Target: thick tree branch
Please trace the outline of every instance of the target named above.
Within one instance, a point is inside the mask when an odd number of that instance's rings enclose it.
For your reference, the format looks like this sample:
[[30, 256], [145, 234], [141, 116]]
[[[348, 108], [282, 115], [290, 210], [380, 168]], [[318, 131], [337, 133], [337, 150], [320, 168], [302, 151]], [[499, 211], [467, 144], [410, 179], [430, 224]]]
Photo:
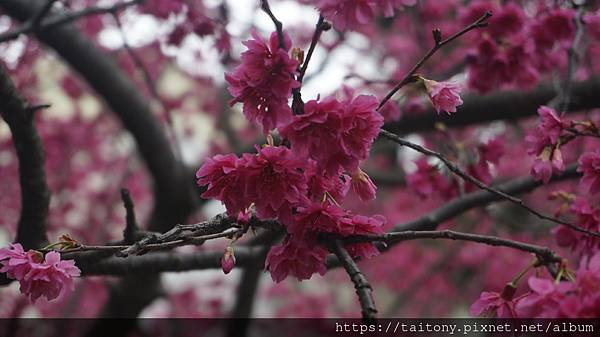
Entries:
[[[192, 270], [193, 269], [215, 269], [221, 267], [220, 262], [222, 251], [216, 252], [203, 252], [179, 255], [171, 253], [156, 253], [140, 256], [130, 256], [126, 258], [113, 257], [101, 261], [87, 258], [87, 254], [93, 252], [85, 252], [77, 255], [76, 260], [86, 275], [110, 275], [124, 275], [128, 273], [141, 272], [146, 268], [155, 272]], [[493, 202], [505, 200], [497, 195], [484, 190], [466, 194], [449, 202], [424, 216], [414, 220], [396, 225], [391, 232], [417, 231], [433, 231], [442, 223], [449, 220], [474, 208], [481, 207]], [[542, 185], [542, 183], [530, 177], [521, 177], [497, 186], [500, 189], [507, 193], [516, 195], [528, 192]], [[236, 266], [242, 267], [258, 254], [260, 246], [236, 246]], [[576, 165], [570, 165], [565, 171], [563, 175], [554, 177], [550, 182], [557, 182], [576, 177], [580, 175], [576, 170]], [[333, 256], [328, 259], [328, 268], [340, 267], [340, 261]], [[269, 221], [262, 228], [277, 229], [279, 225], [273, 221]], [[395, 244], [391, 243], [384, 250], [391, 247]], [[277, 230], [271, 232], [277, 234]], [[240, 263], [240, 256], [243, 262]], [[273, 239], [268, 239], [269, 243]]]
[[[162, 272], [174, 272], [194, 270], [222, 268], [220, 260], [223, 255], [223, 251], [213, 251], [209, 252], [185, 253], [164, 252], [135, 256], [130, 256], [126, 258], [112, 257], [96, 263], [85, 263], [80, 265], [83, 276], [104, 275], [123, 276], [133, 274], [154, 274]], [[243, 267], [252, 262], [263, 249], [262, 247], [253, 247], [237, 246], [235, 249], [236, 263], [236, 267]]]
[[[110, 56], [102, 52], [87, 38], [78, 32], [73, 25], [63, 22], [59, 25], [45, 26], [43, 30], [36, 30], [37, 37], [43, 42], [54, 49], [76, 70], [81, 74], [117, 115], [136, 140], [137, 145], [154, 179], [155, 199], [155, 210], [150, 222], [151, 229], [158, 231], [167, 229], [174, 223], [183, 222], [192, 207], [192, 189], [183, 176], [181, 166], [177, 161], [162, 127], [154, 116], [147, 101], [139, 92]], [[26, 21], [36, 13], [41, 6], [37, 1], [27, 0], [5, 0], [0, 3], [0, 7], [8, 14], [19, 21]], [[53, 16], [52, 11], [48, 15]]]
[[77, 11], [62, 13], [53, 15], [44, 19], [45, 16], [51, 8], [51, 4], [47, 9], [41, 8], [37, 13], [41, 14], [38, 19], [35, 18], [22, 24], [22, 25], [12, 30], [0, 34], [0, 43], [12, 40], [17, 38], [22, 34], [26, 34], [54, 27], [60, 25], [72, 22], [84, 17], [89, 16], [116, 12], [133, 5], [139, 4], [142, 0], [134, 0], [113, 5], [108, 7], [102, 6], [98, 6], [90, 7]]
[[[384, 129], [397, 134], [404, 134], [435, 130], [435, 125], [440, 122], [449, 127], [458, 127], [489, 122], [499, 120], [513, 120], [535, 116], [540, 105], [548, 104], [558, 93], [552, 85], [544, 84], [531, 91], [502, 91], [483, 96], [475, 94], [469, 95], [464, 98], [464, 104], [458, 107], [458, 112], [452, 115], [442, 114], [437, 114], [432, 108], [422, 113], [407, 115], [397, 121], [386, 123]], [[570, 91], [571, 97], [567, 112], [575, 112], [600, 107], [600, 99], [597, 98], [600, 91], [600, 77], [594, 77], [585, 81], [572, 83]]]
[[25, 249], [37, 248], [47, 243], [46, 226], [50, 200], [50, 194], [46, 179], [44, 164], [44, 151], [42, 143], [34, 124], [34, 111], [19, 94], [4, 67], [0, 64], [0, 114], [7, 123], [11, 131], [19, 163], [19, 177], [21, 189], [21, 211], [20, 218], [18, 223], [16, 241], [22, 244]]

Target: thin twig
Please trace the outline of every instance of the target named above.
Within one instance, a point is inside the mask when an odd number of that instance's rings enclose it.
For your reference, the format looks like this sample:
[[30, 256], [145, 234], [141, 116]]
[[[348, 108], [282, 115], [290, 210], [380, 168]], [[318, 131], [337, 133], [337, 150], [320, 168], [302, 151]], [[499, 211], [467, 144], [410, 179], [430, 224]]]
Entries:
[[476, 21], [444, 40], [441, 40], [441, 32], [438, 28], [433, 30], [434, 41], [434, 45], [413, 67], [406, 75], [384, 98], [380, 103], [377, 109], [378, 112], [392, 97], [392, 96], [404, 86], [416, 80], [415, 76], [417, 71], [422, 67], [424, 63], [436, 53], [440, 49], [447, 44], [453, 41], [471, 30], [487, 26], [487, 19], [492, 16], [491, 12], [487, 12]]
[[274, 24], [275, 25], [278, 39], [279, 48], [284, 49], [285, 49], [285, 40], [283, 32], [283, 26], [281, 22], [276, 17], [271, 10], [268, 0], [261, 0], [261, 9], [270, 17]]
[[294, 88], [292, 92], [293, 93], [292, 110], [295, 115], [299, 115], [304, 113], [304, 102], [302, 99], [301, 91], [301, 87], [307, 69], [317, 44], [321, 36], [322, 32], [329, 30], [332, 26], [327, 22], [325, 21], [323, 16], [321, 14], [318, 19], [312, 39], [307, 53], [306, 58], [301, 66], [298, 71], [297, 80], [300, 84], [299, 88]]
[[375, 241], [389, 243], [395, 243], [405, 241], [423, 239], [444, 239], [466, 241], [476, 242], [494, 246], [498, 246], [507, 247], [535, 254], [540, 260], [546, 263], [557, 263], [563, 260], [554, 252], [548, 248], [523, 242], [492, 236], [459, 232], [451, 230], [440, 230], [438, 231], [412, 231], [394, 232], [377, 235], [358, 235], [349, 237], [343, 240], [347, 243], [370, 242]]
[[362, 316], [364, 321], [371, 323], [377, 318], [377, 311], [373, 297], [371, 285], [366, 278], [348, 252], [340, 240], [335, 240], [332, 245], [331, 250], [337, 256], [353, 283], [362, 309]]
[[329, 30], [332, 26], [327, 22], [325, 21], [323, 16], [321, 14], [318, 19], [312, 39], [305, 59], [301, 67], [300, 68], [299, 73], [297, 78], [298, 82], [302, 83], [307, 69], [310, 61], [315, 50], [321, 35], [323, 32]]
[[412, 149], [425, 155], [435, 157], [444, 163], [448, 169], [458, 176], [482, 189], [499, 196], [515, 204], [541, 219], [546, 220], [566, 226], [576, 231], [595, 237], [600, 237], [600, 233], [582, 228], [571, 223], [549, 216], [543, 214], [525, 204], [522, 200], [486, 184], [459, 168], [457, 165], [448, 159], [442, 154], [406, 140], [398, 136], [383, 129], [380, 130], [380, 135], [393, 141], [398, 144]]
[[126, 226], [123, 233], [124, 238], [124, 242], [128, 244], [134, 243], [136, 234], [139, 229], [139, 227], [136, 221], [135, 213], [134, 209], [134, 205], [129, 192], [127, 189], [123, 188], [121, 191], [121, 196], [126, 213]]

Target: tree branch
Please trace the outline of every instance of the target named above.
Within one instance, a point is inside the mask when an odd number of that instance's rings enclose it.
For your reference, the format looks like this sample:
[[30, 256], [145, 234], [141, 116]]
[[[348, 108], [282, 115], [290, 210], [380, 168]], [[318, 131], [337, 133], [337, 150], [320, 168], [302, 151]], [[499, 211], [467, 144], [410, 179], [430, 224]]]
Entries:
[[438, 29], [433, 30], [434, 45], [413, 67], [405, 76], [381, 101], [376, 110], [379, 111], [394, 95], [398, 91], [405, 85], [415, 81], [415, 77], [416, 73], [423, 65], [430, 58], [440, 49], [461, 36], [474, 29], [481, 28], [487, 26], [487, 19], [492, 16], [491, 12], [486, 12], [483, 16], [471, 24], [444, 40], [442, 40], [442, 32]]
[[405, 241], [423, 239], [444, 239], [466, 241], [481, 243], [493, 246], [499, 246], [512, 248], [526, 252], [532, 253], [536, 255], [541, 263], [545, 264], [558, 263], [563, 260], [554, 252], [548, 248], [514, 240], [506, 239], [495, 236], [491, 236], [468, 233], [464, 233], [450, 230], [441, 230], [439, 231], [413, 231], [391, 232], [379, 235], [362, 235], [352, 236], [344, 239], [344, 243], [371, 242], [384, 242], [389, 244], [393, 244]]
[[21, 243], [25, 249], [37, 248], [47, 243], [46, 226], [50, 200], [50, 194], [46, 179], [44, 164], [44, 151], [42, 143], [34, 124], [34, 111], [19, 94], [4, 67], [0, 64], [0, 114], [7, 123], [11, 131], [19, 163], [19, 176], [21, 191], [21, 212], [15, 241]]
[[[464, 97], [464, 104], [459, 107], [457, 113], [452, 115], [443, 114], [439, 115], [431, 108], [422, 113], [403, 116], [400, 120], [386, 123], [384, 129], [397, 134], [404, 134], [435, 130], [435, 125], [441, 123], [449, 127], [459, 127], [499, 120], [513, 120], [535, 116], [540, 105], [548, 104], [557, 94], [556, 90], [552, 85], [544, 84], [531, 91], [502, 91], [483, 96], [474, 94]], [[567, 112], [576, 112], [600, 107], [600, 101], [597, 96], [600, 91], [600, 77], [593, 77], [585, 81], [576, 82], [571, 85], [571, 97]]]
[[365, 323], [372, 323], [377, 317], [377, 311], [372, 293], [372, 287], [364, 275], [360, 270], [340, 240], [335, 240], [332, 245], [331, 250], [337, 257], [346, 271], [354, 285], [362, 310], [362, 316]]
[[273, 22], [275, 26], [277, 34], [278, 40], [279, 48], [285, 48], [285, 40], [283, 32], [283, 26], [281, 22], [276, 17], [271, 10], [268, 0], [260, 0], [261, 4], [261, 10], [267, 14]]
[[[127, 7], [141, 3], [142, 0], [134, 0], [131, 1], [120, 3], [108, 7], [100, 6], [89, 7], [81, 10], [53, 15], [44, 19], [44, 16], [48, 13], [51, 8], [52, 3], [47, 9], [41, 8], [37, 13], [43, 14], [38, 19], [27, 21], [20, 26], [14, 29], [0, 34], [0, 43], [9, 41], [17, 38], [22, 34], [26, 34], [50, 28], [75, 21], [81, 18], [94, 15], [110, 13], [119, 11]], [[49, 1], [53, 3], [54, 1]]]
[[412, 149], [428, 156], [436, 157], [446, 165], [448, 169], [458, 176], [482, 189], [494, 194], [504, 199], [509, 201], [525, 210], [541, 219], [549, 221], [566, 226], [581, 233], [596, 237], [600, 237], [600, 233], [598, 232], [588, 230], [570, 223], [541, 213], [529, 206], [525, 204], [522, 200], [484, 183], [461, 169], [454, 163], [440, 153], [403, 139], [396, 135], [385, 130], [381, 129], [380, 131], [380, 135], [393, 141], [398, 144]]
[[[154, 180], [155, 207], [150, 222], [150, 228], [155, 231], [166, 230], [174, 223], [183, 222], [193, 207], [192, 188], [184, 177], [181, 165], [177, 161], [161, 125], [154, 117], [146, 99], [139, 92], [110, 56], [101, 52], [88, 38], [79, 33], [74, 26], [63, 21], [61, 25], [43, 26], [48, 19], [42, 21], [42, 27], [48, 28], [35, 32], [40, 40], [57, 51], [71, 66], [81, 74], [117, 115], [125, 126], [132, 134]], [[25, 21], [36, 13], [40, 7], [37, 1], [27, 0], [6, 0], [0, 2], [0, 6], [7, 14], [21, 21]], [[115, 11], [112, 7], [98, 12]]]

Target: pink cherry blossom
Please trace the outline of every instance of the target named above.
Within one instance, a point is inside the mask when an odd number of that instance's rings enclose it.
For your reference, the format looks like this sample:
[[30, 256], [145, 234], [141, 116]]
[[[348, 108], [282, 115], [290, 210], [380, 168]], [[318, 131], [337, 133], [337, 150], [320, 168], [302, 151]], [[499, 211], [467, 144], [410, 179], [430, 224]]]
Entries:
[[68, 290], [73, 290], [74, 286], [73, 277], [80, 276], [80, 270], [75, 266], [75, 262], [71, 260], [61, 260], [60, 253], [52, 251], [46, 254], [45, 259], [42, 253], [32, 250], [25, 252], [20, 244], [11, 244], [9, 248], [0, 249], [0, 262], [2, 265], [0, 272], [6, 273], [9, 278], [16, 279], [20, 284], [20, 291], [29, 297], [32, 302], [34, 302], [41, 297], [51, 300], [55, 299]]
[[553, 175], [562, 173], [565, 169], [565, 167], [561, 152], [559, 148], [554, 149], [547, 147], [540, 155], [539, 157], [535, 159], [534, 163], [531, 169], [531, 175], [538, 180], [548, 183]]
[[569, 292], [573, 290], [574, 286], [571, 282], [561, 282], [557, 283], [552, 280], [532, 276], [528, 280], [528, 285], [532, 292], [518, 302], [515, 308], [518, 316], [522, 318], [557, 318], [562, 316], [560, 310], [560, 304], [566, 297]]
[[266, 146], [258, 150], [257, 155], [244, 154], [242, 158], [244, 164], [240, 168], [240, 173], [243, 178], [243, 186], [237, 186], [238, 194], [245, 194], [245, 199], [255, 204], [257, 215], [262, 218], [279, 218], [284, 222], [291, 214], [291, 208], [297, 204], [305, 200], [308, 188], [306, 176], [302, 171], [305, 165], [305, 160], [295, 156], [286, 146]]
[[452, 82], [438, 82], [431, 80], [423, 79], [428, 94], [437, 113], [441, 111], [446, 111], [448, 114], [456, 112], [456, 107], [462, 105], [463, 102], [460, 96], [461, 87], [458, 83]]
[[[587, 235], [583, 233], [577, 232], [565, 226], [559, 226], [554, 232], [558, 244], [562, 246], [569, 247], [579, 253], [587, 255], [592, 254], [599, 250], [600, 246], [600, 240], [595, 237]], [[587, 230], [594, 231], [600, 231], [600, 212], [589, 203], [589, 201], [582, 197], [578, 197], [573, 202], [568, 210], [576, 216], [576, 225]]]
[[516, 318], [517, 316], [515, 309], [515, 302], [514, 295], [516, 291], [516, 287], [509, 283], [505, 287], [502, 293], [492, 292], [482, 292], [479, 299], [470, 306], [469, 310], [469, 314], [474, 317], [484, 316], [485, 317], [510, 318]]
[[217, 155], [212, 158], [208, 158], [196, 173], [197, 183], [201, 186], [208, 185], [206, 190], [202, 195], [203, 198], [212, 198], [222, 201], [230, 215], [236, 214], [248, 207], [250, 203], [242, 192], [240, 194], [240, 187], [243, 183], [238, 167], [239, 158], [232, 154], [226, 155]]
[[2, 268], [0, 268], [0, 273], [6, 273], [9, 278], [20, 280], [25, 278], [25, 277], [35, 265], [43, 260], [43, 255], [40, 253], [32, 250], [25, 252], [21, 244], [17, 243], [14, 244], [10, 244], [10, 248], [4, 248], [0, 249], [0, 264], [2, 264]]
[[73, 278], [80, 276], [81, 271], [75, 266], [75, 262], [71, 260], [61, 260], [60, 253], [52, 251], [46, 254], [44, 262], [40, 264], [34, 264], [33, 267], [23, 279], [19, 280], [21, 285], [20, 291], [28, 296], [33, 303], [39, 298], [44, 297], [48, 300], [56, 299], [67, 291], [72, 291], [74, 288], [74, 282]]
[[353, 190], [359, 198], [360, 200], [364, 202], [375, 199], [377, 187], [366, 173], [359, 169], [352, 174], [352, 178], [351, 185]]
[[591, 194], [596, 194], [600, 192], [600, 149], [596, 149], [595, 151], [587, 152], [582, 155], [579, 160], [579, 166], [577, 171], [583, 173], [583, 177], [581, 179], [581, 185], [585, 187], [589, 192]]
[[306, 280], [311, 278], [314, 273], [318, 273], [323, 276], [326, 272], [325, 259], [329, 252], [324, 248], [315, 244], [313, 241], [308, 241], [299, 237], [287, 237], [283, 243], [272, 247], [267, 256], [265, 266], [270, 272], [273, 281], [280, 282], [290, 275], [295, 277], [299, 280]]
[[539, 129], [544, 131], [543, 132], [547, 135], [550, 140], [552, 144], [556, 144], [563, 130], [567, 126], [566, 122], [562, 121], [555, 110], [549, 107], [545, 106], [538, 107], [538, 113], [540, 117], [540, 122]]
[[340, 175], [340, 171], [354, 172], [358, 167], [359, 162], [367, 158], [372, 144], [383, 124], [383, 117], [375, 110], [378, 104], [376, 98], [372, 96], [360, 95], [353, 99], [346, 99], [343, 103], [330, 96], [321, 101], [312, 100], [307, 102], [304, 107], [305, 113], [294, 117], [291, 123], [284, 127], [281, 131], [282, 135], [288, 138], [292, 144], [292, 150], [300, 156], [308, 156], [316, 161], [318, 165], [318, 170], [332, 176]]
[[288, 100], [291, 96], [293, 89], [300, 84], [293, 78], [299, 63], [290, 57], [288, 52], [291, 47], [289, 36], [285, 34], [285, 44], [280, 47], [276, 31], [272, 33], [268, 42], [264, 41], [256, 32], [252, 32], [252, 39], [243, 43], [248, 49], [241, 55], [241, 63], [232, 73], [226, 74], [225, 78], [229, 85], [228, 90], [234, 97], [231, 103], [243, 103], [243, 113], [249, 121], [257, 121], [262, 125], [265, 135], [270, 130], [289, 122], [292, 115], [291, 109], [288, 104]]

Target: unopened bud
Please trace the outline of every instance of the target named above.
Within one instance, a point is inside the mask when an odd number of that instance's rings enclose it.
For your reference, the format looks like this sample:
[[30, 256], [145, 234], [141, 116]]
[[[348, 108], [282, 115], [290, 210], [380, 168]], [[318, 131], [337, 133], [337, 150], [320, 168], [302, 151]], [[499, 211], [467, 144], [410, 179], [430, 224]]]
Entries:
[[236, 261], [234, 254], [233, 247], [229, 245], [226, 249], [224, 254], [221, 259], [221, 266], [224, 273], [227, 274], [234, 268]]

